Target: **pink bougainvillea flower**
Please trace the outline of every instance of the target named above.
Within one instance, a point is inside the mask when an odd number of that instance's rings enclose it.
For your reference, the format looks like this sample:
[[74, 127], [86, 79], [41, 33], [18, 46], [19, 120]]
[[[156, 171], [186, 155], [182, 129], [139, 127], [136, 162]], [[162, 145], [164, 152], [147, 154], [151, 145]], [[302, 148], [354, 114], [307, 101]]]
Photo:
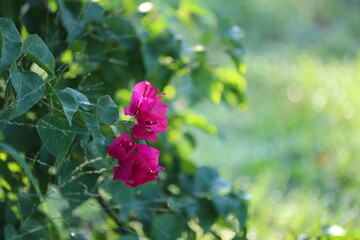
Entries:
[[157, 136], [155, 133], [165, 132], [167, 125], [167, 119], [164, 117], [169, 107], [160, 100], [165, 94], [158, 96], [159, 90], [152, 86], [149, 81], [143, 81], [137, 84], [136, 84], [133, 90], [131, 101], [129, 107], [125, 107], [124, 112], [127, 115], [131, 115], [136, 117], [137, 123], [134, 127], [132, 134], [137, 139], [142, 140], [157, 141]]
[[156, 149], [148, 146], [144, 144], [139, 144], [136, 152], [129, 154], [126, 160], [125, 164], [118, 166], [113, 168], [114, 178], [112, 179], [122, 181], [128, 186], [131, 187], [135, 187], [142, 184], [158, 179], [158, 170], [164, 169], [163, 167], [158, 165], [158, 159], [161, 152]]
[[147, 118], [142, 119], [138, 119], [138, 124], [133, 127], [132, 134], [134, 138], [139, 139], [151, 141], [155, 142], [156, 141], [158, 137], [156, 133], [164, 132], [166, 129], [168, 122], [167, 118], [158, 118], [154, 116], [150, 117], [149, 115]]
[[133, 140], [125, 133], [123, 133], [123, 134], [115, 139], [110, 146], [107, 147], [107, 150], [110, 156], [119, 160], [119, 164], [124, 164], [127, 157], [130, 153], [134, 151], [137, 146], [137, 143], [133, 142]]
[[160, 98], [166, 94], [163, 94], [157, 97], [158, 92], [160, 91], [153, 86], [152, 86], [150, 82], [148, 81], [143, 81], [136, 84], [133, 90], [131, 99], [129, 107], [125, 107], [124, 111], [126, 115], [130, 115], [135, 116], [142, 112], [148, 111], [152, 109], [156, 105], [160, 103], [165, 109], [162, 113], [163, 117], [166, 113], [167, 107], [168, 106], [160, 102]]
[[141, 106], [138, 110], [138, 114], [137, 112], [136, 116], [140, 117], [142, 114], [150, 112], [154, 115], [158, 117], [164, 117], [167, 112], [168, 106], [162, 102], [161, 102], [160, 98], [166, 94], [162, 94], [160, 97], [154, 98], [144, 98], [142, 102]]
[[158, 165], [160, 151], [144, 144], [137, 144], [124, 132], [120, 137], [116, 138], [112, 144], [107, 148], [109, 155], [117, 159], [119, 166], [113, 167], [114, 178], [112, 179], [122, 181], [128, 186], [131, 187], [135, 187], [142, 184], [152, 181], [158, 178], [158, 170], [164, 169], [163, 167]]

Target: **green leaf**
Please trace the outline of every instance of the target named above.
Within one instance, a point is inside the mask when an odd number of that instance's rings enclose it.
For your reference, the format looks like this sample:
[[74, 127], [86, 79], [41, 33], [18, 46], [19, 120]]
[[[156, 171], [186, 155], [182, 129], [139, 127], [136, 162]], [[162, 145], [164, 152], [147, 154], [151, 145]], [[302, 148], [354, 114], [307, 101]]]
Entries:
[[111, 144], [114, 138], [115, 137], [108, 137], [104, 136], [100, 129], [94, 129], [92, 132], [92, 136], [97, 145], [97, 147], [102, 157], [105, 157], [107, 153], [106, 148], [108, 146]]
[[148, 183], [141, 185], [140, 185], [136, 188], [138, 189], [137, 196], [137, 200], [141, 199], [144, 200], [152, 201], [155, 199], [160, 199], [165, 197], [159, 185], [160, 184], [158, 184], [154, 182], [148, 182]]
[[187, 216], [192, 217], [190, 218], [195, 218], [197, 217], [198, 205], [197, 199], [195, 199], [191, 197], [184, 197], [179, 199], [177, 204], [183, 207], [183, 210], [186, 212]]
[[55, 69], [55, 60], [53, 55], [50, 51], [47, 46], [40, 37], [34, 34], [32, 34], [27, 37], [24, 42], [23, 47], [23, 52], [27, 54], [30, 58], [32, 60], [43, 69], [50, 75], [54, 73]]
[[196, 172], [195, 177], [194, 183], [195, 185], [195, 189], [196, 195], [201, 196], [205, 196], [211, 188], [212, 186], [213, 181], [219, 177], [217, 170], [213, 168], [209, 167], [199, 167]]
[[237, 214], [237, 218], [239, 222], [240, 228], [240, 229], [244, 230], [246, 228], [246, 224], [248, 217], [248, 210], [247, 203], [243, 200], [240, 201], [239, 213]]
[[4, 228], [4, 236], [6, 240], [18, 239], [16, 230], [14, 226], [10, 224], [7, 224]]
[[0, 142], [0, 148], [4, 150], [4, 152], [8, 153], [13, 156], [13, 157], [23, 169], [29, 178], [39, 198], [42, 199], [42, 195], [36, 180], [31, 171], [29, 167], [23, 157], [20, 156], [20, 155], [15, 149], [8, 145]]
[[11, 224], [15, 224], [19, 221], [18, 220], [15, 213], [16, 210], [12, 207], [16, 204], [12, 201], [7, 201], [5, 204], [4, 214], [3, 219], [4, 219], [6, 223]]
[[100, 154], [104, 157], [106, 156], [106, 146], [107, 148], [105, 141], [106, 143], [106, 137], [101, 133], [100, 129], [96, 128], [98, 129], [94, 129], [91, 134], [94, 139], [94, 140], [96, 143], [97, 149], [98, 149]]
[[19, 231], [21, 233], [18, 235], [22, 236], [22, 239], [27, 239], [31, 240], [40, 239], [49, 239], [49, 235], [46, 231], [46, 228], [40, 227], [42, 228], [37, 227], [41, 225], [41, 224], [37, 219], [33, 218], [27, 218], [26, 221], [23, 222]]
[[23, 2], [19, 1], [0, 1], [1, 3], [0, 12], [0, 16], [3, 16], [12, 19], [19, 19], [21, 13]]
[[230, 213], [237, 210], [239, 207], [239, 200], [234, 195], [230, 194], [228, 194], [223, 196], [214, 191], [211, 192], [212, 200], [212, 201], [218, 214], [224, 218]]
[[55, 90], [56, 94], [58, 97], [63, 106], [64, 111], [67, 119], [70, 126], [72, 126], [72, 119], [75, 113], [78, 109], [78, 105], [76, 101], [72, 95], [68, 93], [63, 90]]
[[197, 89], [197, 93], [199, 96], [197, 97], [210, 97], [210, 93], [211, 87], [214, 84], [212, 83], [218, 81], [216, 80], [213, 72], [214, 68], [207, 63], [205, 62], [204, 57], [205, 59], [204, 53], [198, 53], [197, 55], [199, 64], [191, 73], [191, 77], [193, 82]]
[[2, 72], [5, 68], [9, 66], [13, 63], [19, 58], [21, 54], [22, 42], [20, 35], [15, 25], [10, 19], [4, 18], [0, 18], [0, 45], [1, 43], [0, 50], [1, 55], [0, 58], [0, 72]]
[[74, 89], [68, 87], [64, 89], [63, 92], [66, 92], [70, 94], [76, 101], [79, 106], [85, 110], [90, 110], [93, 105], [94, 104], [91, 104], [86, 96], [80, 92]]
[[97, 120], [95, 116], [87, 112], [80, 112], [83, 114], [86, 124], [88, 128], [89, 132], [92, 132], [94, 129], [99, 128], [100, 125], [98, 120]]
[[197, 166], [192, 162], [191, 161], [183, 160], [181, 163], [181, 171], [189, 175], [194, 175], [194, 174], [196, 171]]
[[103, 19], [104, 17], [104, 9], [98, 3], [92, 2], [87, 2], [84, 8], [83, 12], [83, 18], [86, 20], [98, 20], [98, 21]]
[[97, 103], [96, 114], [99, 121], [104, 124], [112, 124], [116, 122], [119, 118], [119, 110], [115, 103], [113, 101], [110, 96], [106, 95], [107, 96], [100, 97], [97, 101]]
[[59, 230], [56, 225], [54, 221], [57, 221], [55, 220], [53, 221], [52, 219], [48, 218], [47, 219], [48, 225], [51, 225], [49, 226], [48, 227], [50, 236], [47, 238], [52, 239], [61, 239]]
[[212, 198], [212, 201], [218, 214], [224, 218], [226, 218], [227, 215], [232, 212], [237, 214], [240, 206], [240, 202], [239, 197], [231, 193], [232, 186], [230, 183], [219, 177], [218, 177], [212, 181], [212, 185], [210, 190], [210, 194]]
[[110, 181], [108, 184], [109, 191], [112, 195], [112, 199], [120, 206], [120, 213], [124, 220], [127, 221], [129, 220], [130, 213], [134, 206], [135, 193], [133, 189], [126, 186], [123, 182], [117, 181]]
[[181, 228], [182, 223], [175, 216], [171, 214], [163, 214], [161, 215], [154, 215], [156, 216], [152, 219], [151, 232], [151, 239], [156, 240], [173, 240], [178, 238], [181, 234], [182, 226]]
[[31, 217], [31, 215], [33, 212], [32, 206], [34, 206], [34, 202], [33, 202], [30, 194], [26, 193], [21, 193], [19, 194], [20, 200], [18, 204], [18, 205], [20, 209], [21, 216], [25, 219], [29, 217]]
[[[150, 224], [150, 223], [153, 219], [152, 218], [154, 214], [153, 209], [157, 209], [158, 208], [163, 207], [163, 203], [160, 203], [156, 201], [153, 200], [156, 199], [165, 199], [165, 197], [158, 183], [154, 182], [149, 182], [145, 184], [137, 186], [136, 188], [135, 209], [136, 215], [140, 220], [141, 221], [149, 225], [145, 227], [149, 228]], [[140, 207], [137, 206], [142, 206]]]
[[219, 177], [212, 181], [212, 183], [211, 190], [221, 194], [224, 195], [230, 192], [232, 188], [232, 184], [220, 177]]
[[11, 71], [10, 78], [11, 76], [11, 82], [17, 93], [17, 96], [15, 102], [15, 109], [12, 115], [12, 119], [25, 113], [39, 101], [43, 95], [45, 90], [45, 84], [42, 79], [38, 74], [31, 72], [19, 72], [16, 67], [12, 67], [10, 71]]
[[61, 115], [55, 115], [47, 114], [38, 120], [36, 127], [39, 134], [44, 144], [48, 151], [54, 155], [57, 159], [59, 161], [63, 160], [67, 154], [70, 146], [74, 140], [75, 134], [71, 127], [69, 126], [65, 117]]
[[141, 51], [142, 49], [142, 54], [145, 67], [147, 73], [147, 77], [148, 76], [152, 74], [158, 69], [159, 65], [159, 60], [158, 62], [159, 56], [159, 55], [154, 48], [155, 47], [151, 47], [151, 45], [143, 45]]
[[71, 11], [67, 9], [63, 1], [64, 0], [59, 0], [56, 2], [58, 2], [60, 9], [60, 17], [62, 24], [66, 30], [68, 35], [67, 36], [67, 42], [72, 43], [76, 41], [84, 32], [85, 28], [85, 23], [82, 21], [77, 20], [73, 15]]
[[227, 46], [226, 51], [229, 55], [238, 68], [241, 66], [243, 57], [245, 52], [244, 51], [241, 41], [244, 35], [244, 31], [238, 26], [237, 25], [233, 25], [230, 21], [226, 20], [224, 21], [220, 21], [219, 27], [221, 39], [224, 45]]
[[[84, 203], [88, 199], [94, 197], [93, 195], [97, 190], [97, 182], [99, 174], [91, 171], [95, 170], [89, 165], [85, 166], [84, 165], [80, 171], [78, 166], [82, 163], [78, 161], [64, 161], [59, 170], [57, 175], [58, 177], [58, 184], [63, 197], [69, 200], [68, 202], [71, 209], [73, 209]], [[71, 199], [77, 199], [75, 201]]]
[[217, 216], [218, 216], [215, 209], [214, 208], [213, 204], [207, 199], [199, 199], [198, 202], [197, 207], [198, 205], [197, 216], [199, 220], [200, 224], [200, 225], [203, 229], [205, 233], [210, 231], [211, 227], [215, 222], [217, 220]]
[[123, 46], [127, 49], [135, 50], [139, 43], [137, 37], [137, 33], [131, 21], [117, 15], [108, 15], [103, 21], [103, 28], [98, 28], [96, 31], [97, 34], [103, 38], [109, 41], [117, 42]]

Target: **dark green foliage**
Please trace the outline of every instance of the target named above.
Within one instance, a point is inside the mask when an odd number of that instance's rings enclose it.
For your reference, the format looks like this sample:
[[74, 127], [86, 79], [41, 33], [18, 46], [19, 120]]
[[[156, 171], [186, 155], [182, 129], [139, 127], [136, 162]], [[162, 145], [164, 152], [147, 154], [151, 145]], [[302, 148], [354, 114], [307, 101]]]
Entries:
[[50, 75], [54, 73], [55, 69], [55, 60], [52, 54], [49, 50], [44, 42], [36, 35], [29, 35], [25, 40], [23, 44], [23, 52], [28, 55], [29, 55], [31, 59], [47, 72]]
[[100, 123], [107, 124], [112, 124], [116, 122], [119, 118], [119, 110], [115, 103], [113, 101], [110, 96], [105, 96], [101, 97], [97, 100], [96, 115], [99, 120]]
[[19, 72], [14, 65], [11, 69], [10, 76], [12, 85], [16, 92], [16, 98], [13, 104], [14, 106], [14, 110], [12, 114], [12, 119], [25, 113], [40, 100], [43, 95], [45, 90], [45, 86], [41, 78], [38, 74], [31, 72]]
[[[232, 185], [221, 178], [215, 169], [208, 167], [196, 167], [191, 161], [191, 152], [196, 145], [196, 140], [185, 126], [193, 126], [212, 134], [216, 134], [216, 128], [208, 123], [205, 118], [186, 109], [189, 105], [179, 108], [174, 107], [177, 101], [190, 104], [200, 99], [210, 98], [214, 103], [224, 99], [228, 104], [243, 104], [244, 81], [241, 70], [241, 47], [233, 35], [216, 30], [209, 39], [209, 28], [198, 39], [206, 39], [203, 44], [220, 44], [235, 64], [225, 75], [220, 66], [210, 62], [207, 50], [193, 50], [170, 29], [170, 22], [179, 25], [186, 24], [189, 19], [167, 13], [179, 10], [190, 10], [190, 15], [201, 24], [209, 18], [214, 24], [219, 20], [210, 14], [204, 14], [200, 7], [185, 1], [172, 1], [163, 8], [159, 6], [149, 11], [137, 11], [135, 1], [121, 1], [121, 9], [114, 8], [113, 3], [57, 0], [53, 1], [14, 0], [5, 4], [1, 2], [0, 14], [13, 18], [0, 18], [1, 47], [0, 70], [0, 88], [7, 88], [0, 95], [0, 101], [4, 106], [0, 111], [0, 239], [137, 239], [145, 237], [157, 240], [178, 238], [197, 239], [206, 235], [216, 238], [222, 234], [222, 228], [233, 231], [236, 236], [245, 236], [247, 215], [247, 205]], [[124, 132], [130, 133], [134, 122], [120, 119], [122, 108], [129, 103], [131, 89], [135, 83], [148, 79], [158, 88], [168, 94], [165, 100], [169, 106], [169, 127], [167, 132], [159, 135], [159, 142], [147, 143], [161, 150], [161, 164], [168, 170], [160, 172], [159, 180], [130, 189], [121, 182], [112, 180], [112, 169], [117, 163], [107, 155], [106, 149], [116, 136]], [[12, 9], [7, 14], [4, 9]]]
[[62, 161], [68, 153], [70, 145], [72, 144], [75, 136], [74, 129], [70, 128], [67, 122], [65, 117], [62, 115], [57, 115], [47, 114], [40, 119], [37, 123], [36, 127], [39, 134], [45, 146], [48, 150], [50, 152], [58, 159], [56, 160]]
[[177, 239], [181, 234], [183, 228], [181, 219], [177, 219], [176, 215], [172, 214], [160, 214], [153, 218], [151, 225], [151, 238], [155, 240], [167, 239], [169, 240], [173, 239]]
[[74, 115], [78, 108], [78, 106], [77, 102], [73, 96], [69, 93], [65, 91], [59, 90], [55, 90], [55, 92], [57, 96], [62, 104], [64, 112], [68, 121], [69, 125], [72, 126], [72, 119]]
[[20, 57], [22, 47], [22, 43], [20, 35], [16, 28], [16, 27], [13, 22], [9, 19], [5, 18], [0, 18], [0, 37], [1, 49], [0, 54], [1, 52], [0, 65], [0, 73], [6, 68], [8, 67]]

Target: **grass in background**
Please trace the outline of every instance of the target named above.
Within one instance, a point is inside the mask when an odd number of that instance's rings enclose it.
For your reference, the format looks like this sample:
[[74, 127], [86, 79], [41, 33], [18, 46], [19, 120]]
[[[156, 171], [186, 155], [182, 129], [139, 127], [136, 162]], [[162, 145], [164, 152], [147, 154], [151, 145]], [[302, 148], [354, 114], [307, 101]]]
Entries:
[[351, 231], [360, 228], [358, 220], [360, 216], [360, 197], [357, 191], [360, 182], [358, 160], [360, 151], [357, 147], [360, 142], [359, 97], [356, 93], [360, 90], [356, 79], [360, 77], [360, 72], [357, 66], [360, 62], [341, 62], [333, 61], [326, 63], [315, 57], [303, 54], [291, 55], [291, 59], [276, 57], [271, 53], [272, 63], [264, 56], [249, 56], [247, 60], [248, 68], [249, 94], [250, 109], [243, 114], [224, 106], [214, 106], [208, 103], [199, 104], [196, 110], [206, 115], [219, 129], [219, 138], [212, 138], [200, 132], [197, 133], [198, 150], [193, 155], [198, 164], [210, 164], [216, 167], [229, 179], [237, 179], [238, 183], [252, 194], [251, 207], [250, 235], [257, 235], [271, 239], [292, 239], [296, 234], [305, 233], [312, 236], [320, 234], [324, 225], [338, 224]]
[[[273, 0], [259, 0], [235, 3], [238, 9], [231, 5], [223, 6], [223, 14], [227, 11], [247, 32], [246, 44], [247, 52], [245, 61], [248, 67], [247, 78], [249, 86], [248, 92], [250, 109], [243, 113], [223, 105], [215, 106], [210, 103], [201, 103], [194, 107], [196, 111], [207, 116], [210, 121], [218, 126], [219, 136], [211, 138], [206, 133], [196, 132], [198, 147], [192, 158], [199, 164], [209, 164], [218, 168], [221, 173], [230, 180], [234, 180], [243, 188], [247, 189], [252, 196], [250, 203], [249, 239], [305, 239], [305, 236], [318, 236], [325, 232], [341, 233], [341, 229], [324, 227], [338, 225], [346, 231], [340, 239], [360, 239], [360, 195], [358, 191], [360, 183], [359, 167], [360, 145], [360, 62], [358, 41], [360, 33], [355, 26], [359, 19], [355, 13], [360, 7], [356, 1], [330, 1], [321, 3]], [[216, 3], [210, 2], [210, 6], [217, 7]], [[238, 10], [238, 15], [231, 14]]]

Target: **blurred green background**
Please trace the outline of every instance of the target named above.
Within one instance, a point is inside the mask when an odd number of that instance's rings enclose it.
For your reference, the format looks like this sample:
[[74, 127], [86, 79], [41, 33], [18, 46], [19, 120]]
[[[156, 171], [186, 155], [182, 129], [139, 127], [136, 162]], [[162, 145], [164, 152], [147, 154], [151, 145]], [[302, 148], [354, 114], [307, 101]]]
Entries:
[[[239, 32], [244, 35], [246, 74], [248, 85], [247, 93], [249, 108], [242, 112], [222, 104], [215, 106], [208, 102], [200, 102], [194, 107], [196, 111], [207, 116], [209, 121], [218, 127], [218, 136], [212, 137], [205, 133], [196, 130], [197, 149], [192, 156], [198, 165], [207, 164], [214, 166], [228, 179], [236, 182], [251, 195], [248, 239], [287, 239], [295, 233], [313, 236], [326, 232], [342, 235], [341, 239], [360, 239], [360, 176], [359, 172], [360, 120], [359, 110], [360, 90], [360, 1], [317, 0], [293, 1], [278, 0], [228, 1], [214, 1], [201, 0], [202, 5], [214, 11], [220, 16], [228, 17], [243, 29]], [[227, 60], [220, 57], [216, 60], [226, 65]]]

